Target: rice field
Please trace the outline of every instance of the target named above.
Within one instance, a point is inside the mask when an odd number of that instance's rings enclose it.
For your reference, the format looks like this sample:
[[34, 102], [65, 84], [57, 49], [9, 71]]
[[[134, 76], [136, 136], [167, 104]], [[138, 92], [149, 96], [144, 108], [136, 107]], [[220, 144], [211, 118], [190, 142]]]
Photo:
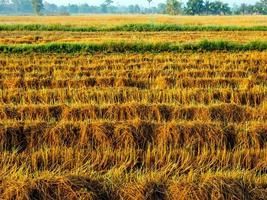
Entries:
[[132, 15], [99, 15], [61, 16], [43, 16], [39, 17], [25, 16], [10, 16], [6, 17], [4, 16], [0, 16], [0, 23], [3, 24], [57, 24], [74, 25], [78, 26], [82, 25], [89, 26], [101, 26], [101, 27], [117, 25], [126, 24], [148, 24], [152, 23], [167, 24], [192, 25], [229, 25], [252, 26], [267, 26], [266, 16], [255, 15], [235, 16], [181, 16], [155, 15]]
[[[213, 31], [201, 30], [183, 31], [92, 31], [0, 30], [0, 200], [62, 200], [97, 199], [110, 200], [232, 200], [242, 199], [250, 200], [267, 200], [267, 40], [266, 30]], [[85, 16], [69, 17], [63, 22], [61, 17], [0, 17], [1, 24], [43, 24], [62, 23], [88, 27], [108, 20], [114, 25], [145, 22], [153, 18], [161, 23], [191, 25], [211, 25], [211, 17], [199, 17], [135, 16], [128, 15], [123, 21], [117, 21], [122, 16]], [[233, 16], [231, 17], [215, 17], [213, 22], [218, 26], [234, 25], [239, 27], [266, 26], [266, 16]]]
[[11, 35], [9, 31], [2, 31], [0, 34], [0, 44], [42, 44], [55, 42], [58, 43], [100, 43], [113, 41], [128, 42], [142, 42], [157, 43], [161, 42], [176, 43], [187, 43], [189, 42], [194, 43], [199, 42], [203, 40], [224, 40], [242, 43], [247, 43], [245, 42], [252, 41], [263, 40], [267, 41], [267, 31], [229, 31], [225, 32], [211, 31], [207, 32], [199, 31], [192, 32], [188, 31], [176, 32], [168, 32], [164, 31], [160, 32], [97, 32], [80, 32], [48, 31], [34, 31], [29, 34], [29, 31], [13, 31]]

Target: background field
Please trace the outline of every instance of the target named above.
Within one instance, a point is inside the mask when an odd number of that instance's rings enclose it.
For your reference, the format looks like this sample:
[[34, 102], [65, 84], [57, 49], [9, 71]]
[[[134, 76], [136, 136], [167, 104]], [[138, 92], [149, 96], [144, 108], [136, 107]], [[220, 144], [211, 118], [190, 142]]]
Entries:
[[267, 72], [267, 18], [263, 16], [217, 17], [200, 17], [128, 16], [26, 17], [0, 17], [1, 24], [69, 24], [86, 27], [93, 26], [112, 26], [133, 23], [158, 23], [194, 25], [209, 25], [245, 27], [263, 26], [263, 30], [215, 31], [200, 30], [184, 31], [94, 31], [12, 30], [0, 29], [0, 199], [52, 199], [91, 199], [174, 200], [179, 199], [190, 200], [195, 199], [208, 200], [267, 199]]
[[267, 31], [229, 31], [225, 32], [211, 31], [207, 32], [199, 31], [192, 32], [188, 31], [176, 32], [175, 31], [171, 32], [162, 31], [162, 32], [100, 32], [62, 32], [56, 31], [50, 32], [42, 31], [36, 31], [32, 32], [26, 31], [13, 31], [11, 35], [9, 31], [2, 31], [0, 34], [0, 44], [41, 44], [54, 42], [61, 43], [100, 43], [112, 41], [114, 42], [118, 41], [123, 42], [146, 42], [153, 43], [166, 42], [179, 43], [198, 42], [206, 39], [209, 40], [225, 40], [238, 42], [242, 43], [246, 43], [250, 41], [267, 40]]
[[244, 16], [177, 16], [155, 15], [91, 15], [89, 16], [61, 16], [63, 17], [55, 16], [44, 16], [40, 17], [22, 16], [18, 16], [0, 17], [0, 23], [9, 24], [60, 24], [83, 25], [108, 26], [125, 24], [144, 23], [160, 23], [169, 24], [192, 25], [230, 25], [253, 26], [267, 26], [267, 16], [250, 16], [252, 15]]

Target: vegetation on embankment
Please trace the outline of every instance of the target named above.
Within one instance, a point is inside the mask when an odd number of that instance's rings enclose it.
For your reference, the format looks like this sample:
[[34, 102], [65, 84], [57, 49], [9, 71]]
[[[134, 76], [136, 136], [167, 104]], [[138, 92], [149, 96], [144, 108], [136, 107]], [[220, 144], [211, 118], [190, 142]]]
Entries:
[[226, 41], [213, 41], [203, 40], [203, 41], [196, 43], [172, 44], [174, 43], [144, 43], [138, 42], [134, 43], [118, 42], [90, 43], [52, 43], [36, 45], [0, 45], [0, 53], [28, 53], [32, 52], [39, 53], [93, 53], [99, 52], [112, 53], [139, 53], [150, 52], [154, 53], [169, 52], [197, 51], [201, 52], [206, 51], [228, 51], [232, 52], [243, 51], [263, 51], [267, 50], [267, 41], [255, 41], [244, 44], [234, 42]]
[[147, 31], [145, 32], [152, 31], [267, 31], [267, 26], [235, 26], [203, 25], [188, 25], [166, 24], [130, 24], [110, 26], [103, 26], [105, 27], [97, 26], [75, 26], [71, 25], [53, 24], [46, 25], [44, 24], [0, 24], [0, 31], [64, 31], [87, 32], [99, 32], [103, 31], [107, 32], [112, 31], [136, 31], [140, 32]]

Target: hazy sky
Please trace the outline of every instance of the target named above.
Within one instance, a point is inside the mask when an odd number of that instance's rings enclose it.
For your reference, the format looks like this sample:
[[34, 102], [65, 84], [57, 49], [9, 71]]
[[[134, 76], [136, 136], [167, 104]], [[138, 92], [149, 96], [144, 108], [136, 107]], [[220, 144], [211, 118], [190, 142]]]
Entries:
[[[66, 5], [70, 3], [80, 4], [83, 3], [87, 3], [90, 5], [97, 5], [101, 4], [104, 0], [44, 0], [50, 3], [54, 3], [60, 5]], [[148, 5], [147, 1], [145, 0], [137, 0], [133, 1], [129, 0], [114, 0], [115, 4], [126, 5], [133, 4], [146, 5], [144, 6]], [[252, 3], [254, 3], [258, 0], [235, 0], [237, 1], [229, 0], [223, 0], [223, 1], [228, 3], [231, 4], [235, 3], [238, 4], [241, 2]], [[157, 5], [158, 3], [165, 2], [165, 0], [153, 0], [151, 4], [152, 5]], [[185, 2], [186, 2], [186, 0], [182, 0]]]

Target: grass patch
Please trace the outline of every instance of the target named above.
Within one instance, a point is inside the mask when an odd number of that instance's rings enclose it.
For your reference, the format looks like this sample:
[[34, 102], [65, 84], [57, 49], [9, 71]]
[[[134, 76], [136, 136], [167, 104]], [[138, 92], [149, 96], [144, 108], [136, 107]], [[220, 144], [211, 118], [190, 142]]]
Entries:
[[94, 26], [75, 26], [71, 25], [53, 24], [48, 25], [40, 24], [2, 24], [0, 27], [0, 31], [64, 31], [87, 32], [99, 32], [104, 31], [102, 32], [115, 31], [136, 31], [141, 32], [145, 31], [147, 32], [151, 31], [155, 32], [164, 31], [267, 31], [267, 26], [219, 26], [211, 25], [207, 26], [199, 25], [187, 25], [165, 24], [129, 24], [113, 26], [100, 27]]
[[35, 45], [0, 45], [0, 53], [28, 53], [32, 52], [39, 53], [93, 53], [101, 52], [110, 53], [137, 53], [150, 52], [154, 53], [167, 52], [172, 52], [195, 51], [229, 51], [233, 52], [242, 51], [250, 51], [254, 50], [259, 51], [263, 51], [267, 50], [267, 41], [254, 41], [249, 43], [243, 44], [227, 41], [212, 41], [204, 40], [198, 43], [175, 44], [171, 43], [142, 43], [138, 42], [136, 43], [116, 42], [107, 42], [98, 44], [94, 43], [54, 43]]

